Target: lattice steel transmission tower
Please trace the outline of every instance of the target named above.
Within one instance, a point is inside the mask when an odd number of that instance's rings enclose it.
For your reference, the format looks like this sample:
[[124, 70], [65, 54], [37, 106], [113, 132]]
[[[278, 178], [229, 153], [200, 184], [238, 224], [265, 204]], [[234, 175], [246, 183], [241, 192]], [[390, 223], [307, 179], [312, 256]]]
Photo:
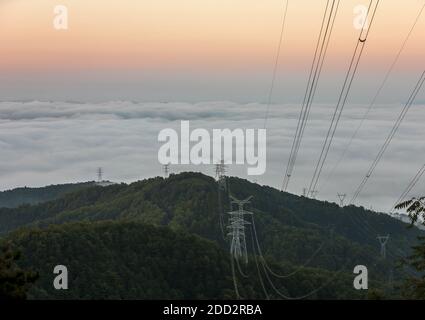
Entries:
[[98, 181], [98, 182], [102, 182], [103, 180], [103, 170], [100, 166], [97, 171]]
[[169, 169], [170, 165], [168, 164], [167, 164], [163, 165], [164, 178], [165, 177], [166, 179], [169, 175]]
[[310, 193], [312, 199], [316, 199], [316, 197], [319, 192], [318, 190], [311, 190]]
[[386, 245], [388, 241], [390, 236], [389, 235], [383, 236], [379, 236], [378, 234], [377, 238], [381, 245], [381, 256], [384, 260], [386, 257]]
[[226, 187], [225, 175], [227, 167], [224, 163], [224, 160], [221, 160], [219, 163], [215, 164], [215, 178], [217, 179], [220, 188], [225, 189]]
[[244, 205], [248, 204], [253, 196], [251, 196], [244, 200], [239, 200], [231, 196], [232, 202], [231, 200], [232, 205], [237, 204], [237, 210], [228, 212], [230, 216], [229, 221], [230, 225], [226, 227], [232, 230], [228, 233], [232, 238], [231, 240], [230, 251], [231, 254], [234, 259], [243, 259], [245, 263], [248, 263], [248, 258], [246, 242], [245, 231], [245, 225], [251, 224], [244, 219], [245, 214], [252, 215], [253, 213], [244, 209]]
[[222, 193], [227, 190], [227, 186], [225, 174], [226, 172], [226, 165], [224, 164], [224, 160], [219, 161], [221, 162], [215, 164], [215, 179], [216, 177], [218, 183], [217, 184], [218, 188], [217, 192], [218, 198], [218, 211], [220, 227], [222, 234], [224, 240], [226, 237], [224, 211]]
[[347, 195], [348, 194], [343, 193], [345, 194], [342, 194], [338, 193], [337, 195], [338, 197], [340, 202], [340, 206], [343, 207], [344, 205], [344, 201]]

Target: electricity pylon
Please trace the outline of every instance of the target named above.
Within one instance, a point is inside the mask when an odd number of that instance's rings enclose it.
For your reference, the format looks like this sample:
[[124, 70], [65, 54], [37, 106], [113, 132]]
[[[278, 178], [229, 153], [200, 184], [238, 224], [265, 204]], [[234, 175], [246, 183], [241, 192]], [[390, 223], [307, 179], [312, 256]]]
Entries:
[[386, 257], [386, 245], [388, 241], [390, 236], [389, 235], [383, 236], [379, 236], [378, 234], [377, 238], [381, 245], [381, 256], [384, 260]]
[[225, 177], [226, 169], [226, 165], [224, 164], [224, 160], [221, 160], [219, 163], [215, 164], [215, 178], [217, 179], [220, 188], [224, 189], [226, 188]]
[[164, 178], [165, 177], [166, 179], [169, 175], [169, 167], [170, 165], [168, 164], [167, 164], [163, 165]]
[[215, 164], [215, 177], [217, 180], [218, 184], [217, 196], [218, 194], [218, 210], [220, 227], [222, 234], [224, 240], [225, 238], [225, 231], [224, 224], [225, 226], [224, 217], [224, 213], [222, 199], [222, 191], [226, 191], [226, 179], [225, 175], [226, 171], [226, 167], [223, 160], [222, 159], [219, 163]]
[[318, 190], [311, 190], [310, 193], [312, 199], [316, 199], [317, 194], [319, 193]]
[[344, 201], [347, 195], [345, 193], [343, 194], [338, 193], [337, 195], [340, 201], [340, 206], [343, 207], [344, 205]]
[[98, 178], [98, 182], [102, 182], [103, 180], [103, 176], [102, 178], [103, 172], [103, 170], [100, 166], [97, 171]]
[[229, 221], [230, 225], [226, 227], [232, 230], [227, 234], [233, 237], [232, 238], [230, 248], [230, 253], [234, 259], [243, 259], [245, 263], [248, 263], [248, 258], [246, 242], [245, 231], [245, 225], [251, 224], [244, 219], [244, 215], [252, 215], [253, 213], [249, 211], [244, 210], [244, 206], [250, 202], [251, 196], [244, 200], [239, 200], [231, 196], [232, 202], [231, 200], [232, 205], [235, 204], [238, 206], [237, 210], [228, 212], [230, 216]]

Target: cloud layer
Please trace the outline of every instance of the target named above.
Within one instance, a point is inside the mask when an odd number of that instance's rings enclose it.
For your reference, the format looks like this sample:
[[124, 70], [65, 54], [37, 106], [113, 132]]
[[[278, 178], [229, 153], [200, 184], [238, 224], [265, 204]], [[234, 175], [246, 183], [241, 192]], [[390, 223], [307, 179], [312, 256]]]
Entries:
[[[29, 102], [0, 102], [0, 168], [1, 190], [22, 186], [39, 186], [58, 183], [91, 180], [96, 179], [96, 167], [104, 167], [105, 179], [128, 182], [161, 174], [161, 166], [156, 158], [160, 144], [157, 139], [159, 131], [167, 127], [179, 130], [180, 120], [190, 120], [191, 128], [219, 129], [230, 128], [263, 128], [266, 105], [256, 103], [244, 104], [223, 101], [194, 103], [141, 103], [122, 101], [103, 103], [45, 102], [33, 101]], [[356, 128], [367, 106], [361, 105], [347, 105], [342, 117], [318, 187], [319, 191], [318, 198], [337, 202], [336, 192], [347, 193], [349, 199], [363, 177], [390, 130], [403, 105], [376, 105], [340, 165], [329, 175], [349, 139]], [[423, 105], [413, 105], [379, 165], [356, 203], [387, 212], [425, 160], [424, 127], [425, 109]], [[265, 175], [257, 177], [246, 176], [246, 166], [229, 166], [229, 174], [236, 175], [280, 188], [299, 114], [300, 105], [276, 105], [271, 106], [267, 129], [268, 162]], [[308, 186], [332, 115], [334, 104], [314, 105], [289, 188], [290, 192], [301, 194], [303, 188]], [[172, 166], [171, 172], [194, 170], [213, 175], [213, 166]], [[425, 182], [420, 182], [412, 192], [414, 196], [422, 193]]]

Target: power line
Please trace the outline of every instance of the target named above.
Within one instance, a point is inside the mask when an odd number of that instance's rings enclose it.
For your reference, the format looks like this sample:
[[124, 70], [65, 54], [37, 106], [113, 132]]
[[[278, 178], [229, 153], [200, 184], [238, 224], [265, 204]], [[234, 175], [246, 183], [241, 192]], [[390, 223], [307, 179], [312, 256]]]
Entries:
[[[351, 220], [353, 224], [357, 225], [359, 229], [362, 233], [364, 237], [372, 241], [376, 239], [371, 235], [374, 234], [379, 234], [382, 230], [378, 231], [378, 230], [368, 223], [360, 219], [355, 212], [353, 210], [352, 214], [348, 214], [347, 217]], [[386, 252], [387, 253], [395, 260], [406, 257], [405, 256], [405, 252], [404, 252], [397, 248], [398, 253], [394, 252], [394, 254], [390, 248], [386, 249], [385, 248]]]
[[368, 180], [373, 173], [376, 167], [383, 156], [388, 146], [392, 140], [398, 129], [405, 116], [413, 103], [425, 80], [425, 69], [421, 75], [421, 76], [416, 84], [414, 89], [408, 99], [406, 103], [389, 134], [384, 143], [370, 167], [362, 181], [356, 190], [350, 202], [350, 203], [354, 203], [366, 184]]
[[[301, 296], [295, 297], [291, 297], [281, 292], [277, 289], [269, 275], [269, 273], [274, 276], [278, 278], [288, 278], [294, 275], [300, 271], [308, 265], [322, 249], [325, 244], [325, 242], [322, 243], [305, 263], [297, 268], [292, 272], [285, 275], [281, 275], [276, 273], [269, 267], [265, 258], [262, 252], [261, 247], [259, 243], [254, 219], [251, 214], [251, 226], [252, 230], [251, 234], [253, 246], [253, 252], [256, 265], [261, 285], [265, 294], [268, 300], [269, 297], [262, 278], [257, 259], [257, 254], [259, 255], [262, 268], [265, 276], [270, 285], [276, 293], [280, 296], [285, 299], [293, 300], [300, 299], [304, 299], [316, 293], [324, 288], [334, 281], [337, 275], [343, 271], [347, 266], [349, 262], [348, 261], [326, 282], [320, 286], [306, 294]], [[328, 241], [333, 240], [333, 227], [331, 230], [331, 237]]]
[[[366, 17], [355, 48], [339, 97], [325, 140], [310, 183], [309, 190], [315, 189], [317, 185], [331, 146], [342, 112], [344, 108], [360, 61], [368, 35], [376, 13], [380, 0], [371, 0], [369, 6]], [[369, 15], [371, 15], [369, 26], [365, 31], [364, 27], [368, 20]]]
[[243, 278], [248, 278], [249, 276], [243, 272], [238, 259], [236, 259], [236, 263], [238, 268], [238, 270], [240, 274]]
[[[309, 297], [318, 292], [326, 287], [331, 283], [335, 281], [336, 277], [346, 268], [349, 262], [347, 259], [347, 261], [340, 269], [333, 273], [333, 274], [328, 280], [318, 287], [303, 295], [302, 295], [295, 297], [290, 296], [287, 294], [282, 293], [275, 285], [269, 275], [266, 268], [267, 264], [264, 258], [260, 260], [263, 270], [264, 274], [269, 284], [275, 292], [277, 294], [284, 299], [291, 300], [298, 300], [305, 299]], [[302, 270], [299, 267], [296, 271], [291, 274], [295, 274], [298, 270]], [[260, 275], [260, 280], [262, 284], [263, 284], [261, 276]], [[254, 246], [254, 255], [256, 255], [255, 248]], [[261, 250], [259, 253], [261, 254]]]
[[340, 1], [333, 0], [331, 5], [329, 8], [329, 0], [328, 0], [322, 20], [321, 28], [319, 34], [310, 71], [307, 85], [303, 100], [295, 134], [293, 140], [291, 150], [282, 185], [282, 190], [286, 191], [295, 166], [298, 153], [310, 112], [312, 102], [315, 94], [322, 69], [332, 32], [339, 6]]
[[[263, 255], [256, 231], [255, 221], [252, 214], [250, 214], [251, 218], [251, 223], [245, 221], [244, 225], [246, 224], [251, 225], [252, 230], [251, 234], [254, 258], [260, 282], [267, 299], [269, 299], [269, 297], [259, 266], [257, 255], [259, 256], [262, 269], [267, 281], [273, 290], [280, 296], [285, 299], [293, 300], [298, 299], [304, 299], [318, 292], [332, 283], [339, 274], [346, 268], [350, 261], [348, 261], [337, 271], [336, 271], [332, 277], [313, 290], [303, 295], [296, 297], [292, 297], [287, 294], [280, 291], [273, 282], [269, 274], [270, 274], [279, 278], [289, 278], [305, 268], [305, 266], [311, 262], [324, 246], [325, 242], [321, 244], [308, 260], [289, 274], [285, 275], [281, 275], [274, 273], [268, 265], [266, 260]], [[242, 276], [246, 277], [240, 268], [238, 263], [240, 257], [243, 257], [244, 250], [236, 250], [242, 253], [242, 256], [235, 257], [232, 253], [231, 256], [231, 263], [233, 279], [236, 294], [238, 299], [241, 299], [240, 293], [238, 287], [237, 278], [235, 272], [235, 260], [238, 268]], [[242, 201], [232, 198], [234, 203], [238, 203], [242, 210], [244, 205], [250, 203], [251, 197]], [[384, 248], [385, 251], [383, 256], [386, 256], [386, 248]], [[371, 235], [368, 232], [367, 236]]]
[[282, 20], [280, 35], [277, 49], [272, 76], [271, 84], [268, 96], [267, 104], [266, 109], [266, 115], [264, 121], [264, 129], [266, 128], [269, 115], [269, 111], [271, 103], [274, 88], [277, 71], [279, 60], [281, 48], [283, 40], [283, 36], [285, 28], [286, 19], [288, 6], [289, 4], [289, 0], [285, 1], [284, 11], [283, 15]]
[[326, 181], [329, 182], [333, 176], [335, 171], [345, 157], [347, 152], [351, 146], [354, 140], [362, 126], [375, 104], [377, 99], [380, 95], [388, 80], [403, 51], [425, 8], [425, 4], [424, 4], [417, 15], [415, 20], [396, 55], [394, 59], [386, 73], [384, 78], [367, 109], [362, 118], [359, 124], [350, 139], [348, 143], [345, 147], [341, 155], [333, 167], [330, 173], [327, 177]]
[[269, 300], [269, 296], [267, 291], [265, 287], [263, 279], [261, 275], [261, 271], [260, 271], [257, 257], [254, 240], [253, 232], [251, 232], [251, 240], [252, 250], [257, 271], [262, 288], [267, 300]]
[[284, 275], [278, 274], [273, 271], [269, 266], [263, 254], [258, 238], [254, 217], [251, 214], [251, 225], [253, 237], [252, 239], [254, 242], [254, 236], [255, 238], [256, 249], [254, 248], [255, 251], [257, 251], [261, 261], [266, 269], [267, 269], [269, 273], [278, 278], [288, 278], [294, 275], [300, 271], [310, 263], [323, 248], [325, 244], [325, 241], [321, 243], [321, 244], [306, 261], [292, 272], [288, 274]]
[[234, 264], [234, 258], [231, 254], [230, 258], [231, 262], [231, 266], [232, 276], [236, 297], [238, 300], [242, 298], [241, 297], [239, 293], [238, 285], [235, 271]]
[[[318, 39], [316, 46], [315, 52], [304, 97], [292, 145], [287, 167], [283, 181], [282, 190], [286, 191], [293, 171], [304, 131], [310, 112], [311, 105], [317, 86], [318, 80], [320, 76], [324, 60], [327, 50], [336, 15], [339, 4], [339, 0], [336, 8], [334, 12], [335, 1], [332, 2], [332, 5], [328, 13], [329, 4], [329, 0], [327, 2]], [[323, 29], [327, 19], [326, 29], [323, 34]], [[317, 56], [318, 50], [320, 50], [318, 59]], [[329, 33], [329, 26], [331, 27]]]
[[[352, 214], [354, 215], [348, 215], [352, 221], [359, 225], [360, 226], [360, 230], [363, 232], [366, 237], [370, 237], [370, 233], [369, 232], [373, 233], [377, 233], [377, 230], [371, 226], [362, 221], [360, 222], [362, 223], [357, 222], [358, 218], [356, 214]], [[425, 79], [420, 79], [417, 84], [410, 97], [406, 105], [410, 106], [413, 102], [416, 96], [420, 89], [420, 87], [423, 83]], [[412, 188], [413, 188], [415, 184], [416, 184], [420, 177], [420, 173], [418, 174], [414, 177], [418, 176], [417, 180], [411, 184], [408, 185]], [[400, 124], [396, 122], [396, 124], [393, 129], [394, 131], [392, 135], [394, 135], [399, 125]], [[405, 112], [402, 111], [403, 116], [396, 121], [401, 121], [407, 111]], [[390, 138], [384, 145], [388, 146], [388, 145], [392, 138]], [[392, 257], [397, 258], [396, 255], [389, 252]], [[366, 181], [370, 176], [371, 175], [366, 175]], [[362, 230], [365, 226], [367, 229], [367, 231]], [[424, 76], [425, 70], [421, 77], [421, 78]], [[383, 146], [384, 152], [386, 148], [385, 146], [385, 148]], [[380, 151], [381, 156], [379, 157], [382, 157], [383, 152], [382, 154]], [[353, 218], [356, 218], [356, 221], [353, 220]], [[379, 158], [378, 162], [379, 162], [380, 158]], [[377, 164], [377, 163], [376, 163], [375, 168]], [[390, 135], [391, 136], [391, 132]]]

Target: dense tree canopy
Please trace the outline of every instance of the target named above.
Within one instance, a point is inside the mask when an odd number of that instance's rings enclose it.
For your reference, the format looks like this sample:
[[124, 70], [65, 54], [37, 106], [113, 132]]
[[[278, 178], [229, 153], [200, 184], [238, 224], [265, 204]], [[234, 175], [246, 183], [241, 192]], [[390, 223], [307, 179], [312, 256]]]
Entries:
[[34, 283], [38, 276], [35, 272], [23, 270], [16, 263], [20, 256], [19, 252], [12, 249], [10, 243], [5, 243], [1, 246], [0, 253], [0, 300], [9, 299], [26, 299], [28, 290], [33, 282]]
[[[367, 296], [352, 289], [353, 267], [359, 264], [366, 265], [369, 271], [370, 287], [376, 297], [398, 297], [400, 291], [388, 289], [396, 288], [411, 270], [395, 268], [400, 259], [409, 255], [409, 248], [417, 244], [417, 238], [422, 232], [386, 215], [351, 206], [342, 208], [333, 203], [319, 201], [293, 195], [236, 178], [228, 178], [228, 186], [218, 198], [218, 186], [213, 178], [197, 173], [183, 173], [164, 179], [159, 177], [129, 184], [86, 187], [39, 204], [0, 209], [0, 231], [23, 251], [22, 267], [35, 267], [40, 273], [40, 280], [31, 292], [32, 298], [129, 298], [200, 298], [204, 297], [213, 298], [235, 297], [229, 263], [229, 241], [221, 233], [219, 221], [219, 208], [223, 207], [223, 213], [226, 224], [226, 211], [230, 211], [229, 194], [242, 198], [253, 195], [252, 205], [247, 208], [255, 214], [247, 230], [248, 237], [256, 234], [265, 259], [284, 274], [301, 267], [296, 276], [272, 280], [289, 295], [300, 296], [329, 281], [333, 282], [309, 298], [358, 298]], [[242, 277], [238, 279], [245, 297], [265, 298], [253, 257], [244, 272], [250, 274], [249, 281]], [[52, 291], [52, 271], [55, 264], [69, 264], [74, 291], [64, 292]], [[387, 247], [389, 253], [386, 260], [381, 258], [376, 234], [388, 234], [392, 235]], [[191, 283], [191, 291], [181, 287], [174, 276], [184, 279], [183, 283]], [[253, 255], [253, 241], [248, 238], [248, 253]], [[212, 277], [204, 279], [193, 276], [207, 273]], [[273, 293], [271, 285], [267, 280], [266, 289]], [[191, 254], [182, 260], [182, 254]], [[271, 297], [280, 298], [277, 294]], [[219, 205], [219, 197], [223, 203]]]

